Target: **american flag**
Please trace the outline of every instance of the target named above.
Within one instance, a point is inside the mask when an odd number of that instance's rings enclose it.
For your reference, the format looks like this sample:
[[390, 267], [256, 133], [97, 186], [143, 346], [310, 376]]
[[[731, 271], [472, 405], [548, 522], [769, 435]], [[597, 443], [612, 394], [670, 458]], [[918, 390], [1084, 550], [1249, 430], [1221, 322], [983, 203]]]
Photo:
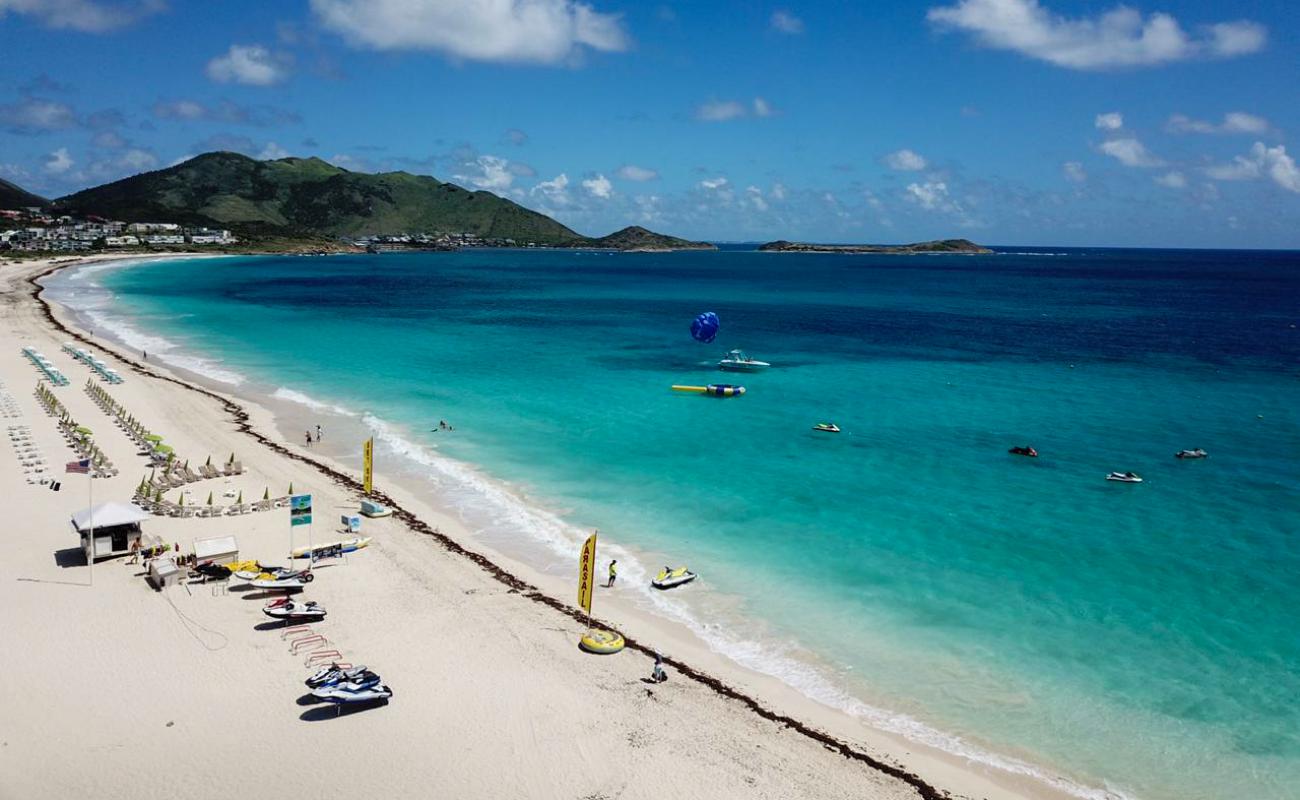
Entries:
[[66, 473], [74, 473], [89, 474], [91, 461], [87, 459], [82, 460], [68, 462], [65, 469]]

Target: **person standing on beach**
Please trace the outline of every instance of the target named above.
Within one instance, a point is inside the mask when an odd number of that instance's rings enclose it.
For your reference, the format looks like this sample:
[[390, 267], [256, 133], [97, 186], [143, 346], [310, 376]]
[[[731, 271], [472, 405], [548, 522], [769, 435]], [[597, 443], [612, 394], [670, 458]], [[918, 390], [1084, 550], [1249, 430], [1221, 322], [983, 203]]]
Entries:
[[306, 446], [310, 448], [312, 441], [312, 435], [310, 429], [305, 435]]
[[606, 588], [612, 588], [615, 582], [617, 575], [617, 560], [611, 560], [608, 570], [608, 578]]
[[316, 427], [316, 442], [321, 442], [322, 431], [321, 427], [318, 423], [315, 427]]

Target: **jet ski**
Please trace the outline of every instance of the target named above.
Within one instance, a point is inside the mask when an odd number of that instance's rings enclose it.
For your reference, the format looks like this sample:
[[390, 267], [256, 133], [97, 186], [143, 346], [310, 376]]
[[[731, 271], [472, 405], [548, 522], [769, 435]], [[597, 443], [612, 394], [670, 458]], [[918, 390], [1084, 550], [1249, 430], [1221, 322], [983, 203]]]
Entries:
[[1209, 456], [1205, 449], [1197, 448], [1195, 449], [1185, 449], [1178, 452], [1175, 457], [1181, 459], [1203, 459]]
[[1106, 480], [1113, 481], [1131, 483], [1140, 483], [1144, 481], [1140, 476], [1132, 472], [1121, 472], [1113, 471], [1106, 476]]
[[1038, 457], [1038, 453], [1035, 449], [1029, 446], [1016, 446], [1009, 449], [1008, 453], [1031, 457]]
[[228, 566], [215, 563], [211, 561], [206, 561], [196, 565], [192, 568], [193, 572], [205, 577], [220, 580], [228, 579], [232, 573]]
[[393, 691], [386, 685], [377, 681], [369, 686], [360, 686], [356, 684], [343, 684], [335, 686], [326, 686], [312, 690], [312, 695], [328, 702], [343, 704], [375, 702], [384, 703], [393, 696]]
[[698, 576], [684, 567], [674, 568], [665, 567], [651, 582], [653, 588], [663, 590], [675, 588], [695, 580]]
[[326, 610], [314, 601], [299, 602], [286, 598], [282, 598], [271, 603], [263, 608], [263, 613], [275, 619], [294, 621], [318, 621], [326, 617]]
[[272, 573], [264, 572], [259, 574], [252, 578], [248, 578], [236, 572], [236, 576], [246, 581], [249, 585], [264, 589], [301, 588], [313, 580], [314, 576], [310, 570], [294, 571], [283, 570]]
[[315, 689], [324, 686], [356, 681], [370, 671], [363, 665], [343, 669], [336, 663], [318, 670], [306, 679], [305, 684], [310, 688]]
[[294, 571], [291, 567], [268, 566], [263, 565], [258, 562], [251, 562], [251, 566], [244, 564], [232, 569], [232, 575], [237, 578], [248, 581], [257, 580], [260, 576], [267, 575], [278, 577]]
[[833, 433], [840, 433], [840, 428], [833, 423], [819, 423], [812, 427], [814, 431]]

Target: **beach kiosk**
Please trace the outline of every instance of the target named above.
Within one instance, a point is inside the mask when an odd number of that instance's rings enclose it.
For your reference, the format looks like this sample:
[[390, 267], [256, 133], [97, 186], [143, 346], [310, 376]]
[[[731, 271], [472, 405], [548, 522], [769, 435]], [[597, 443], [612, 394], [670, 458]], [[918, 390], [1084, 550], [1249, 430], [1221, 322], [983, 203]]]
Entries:
[[[132, 503], [110, 502], [85, 509], [72, 515], [72, 524], [81, 539], [82, 548], [88, 560], [128, 554], [134, 544], [142, 545], [141, 539], [142, 533], [140, 523], [150, 515]], [[93, 528], [94, 542], [90, 541], [90, 533]]]
[[238, 560], [239, 551], [236, 536], [229, 536], [195, 539], [193, 543], [196, 563], [211, 562], [215, 564], [227, 564]]

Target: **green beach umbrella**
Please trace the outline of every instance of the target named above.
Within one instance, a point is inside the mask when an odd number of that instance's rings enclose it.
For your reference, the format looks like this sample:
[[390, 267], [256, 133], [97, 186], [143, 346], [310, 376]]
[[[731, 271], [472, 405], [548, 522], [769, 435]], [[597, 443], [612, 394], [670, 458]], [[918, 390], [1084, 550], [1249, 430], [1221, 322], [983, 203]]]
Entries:
[[227, 463], [229, 464], [233, 464], [235, 460], [235, 455], [233, 451], [232, 451], [229, 459]]
[[184, 462], [183, 467], [184, 470], [188, 470], [188, 460], [187, 458]]
[[165, 454], [168, 456], [168, 461], [170, 462], [174, 456], [174, 448], [165, 444], [158, 444], [153, 448], [154, 452]]
[[182, 507], [184, 506], [184, 493], [182, 492], [179, 497], [179, 506]]
[[211, 466], [211, 455], [209, 455], [205, 463], [205, 466]]
[[160, 504], [163, 500], [163, 492], [161, 488], [157, 488], [155, 496], [155, 501]]
[[289, 485], [288, 492], [289, 496], [294, 494], [294, 489], [292, 481]]
[[159, 435], [151, 433], [147, 433], [142, 437], [146, 440], [154, 442], [163, 442], [163, 437]]
[[269, 494], [269, 486], [265, 487], [263, 501], [268, 500], [270, 499]]
[[207, 499], [207, 505], [212, 507], [213, 503], [213, 494], [211, 490]]

